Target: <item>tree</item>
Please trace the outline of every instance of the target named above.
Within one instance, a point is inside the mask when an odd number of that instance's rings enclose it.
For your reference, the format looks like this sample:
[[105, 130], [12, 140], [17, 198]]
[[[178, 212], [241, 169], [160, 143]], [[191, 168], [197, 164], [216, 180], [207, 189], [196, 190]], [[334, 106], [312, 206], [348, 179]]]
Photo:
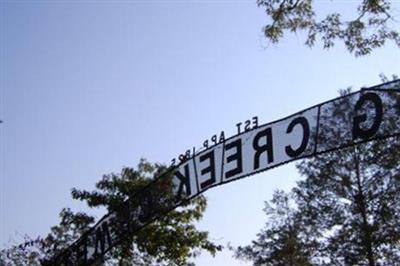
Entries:
[[24, 265], [41, 265], [41, 261], [49, 258], [55, 255], [59, 251], [67, 248], [73, 241], [77, 239], [85, 232], [89, 229], [90, 225], [94, 223], [94, 218], [82, 212], [74, 213], [68, 208], [64, 208], [60, 213], [60, 223], [56, 226], [51, 227], [50, 233], [44, 238], [38, 237], [35, 240], [26, 235], [23, 243], [13, 246], [0, 252], [0, 265], [4, 266], [13, 265], [23, 266]]
[[356, 56], [369, 54], [374, 49], [383, 46], [386, 41], [393, 41], [396, 45], [400, 47], [400, 35], [395, 26], [391, 27], [391, 23], [396, 22], [393, 17], [392, 3], [387, 0], [361, 0], [356, 12], [355, 18], [350, 20], [344, 20], [341, 14], [335, 12], [328, 14], [325, 18], [319, 19], [314, 8], [314, 4], [312, 0], [257, 0], [257, 4], [265, 10], [270, 21], [264, 28], [264, 34], [267, 39], [273, 43], [279, 42], [284, 35], [285, 31], [295, 32], [300, 31], [305, 31], [307, 35], [305, 44], [310, 47], [314, 46], [319, 38], [322, 43], [324, 48], [328, 49], [334, 46], [335, 42], [343, 42], [348, 51]]
[[[329, 265], [394, 265], [400, 261], [400, 207], [398, 203], [400, 199], [400, 137], [396, 136], [386, 140], [378, 140], [362, 144], [335, 152], [324, 154], [301, 162], [297, 166], [301, 174], [305, 176], [305, 180], [299, 182], [294, 190], [296, 194], [299, 210], [304, 220], [303, 224], [307, 225], [316, 238], [319, 237], [325, 262]], [[332, 110], [327, 110], [321, 114], [322, 118], [326, 116], [335, 118], [325, 120], [333, 122], [325, 124], [321, 129], [322, 138], [321, 142], [331, 146], [339, 139], [348, 138], [341, 134], [341, 128], [345, 127], [349, 118], [348, 114], [354, 104], [350, 101], [341, 103], [341, 108], [332, 105]], [[391, 119], [384, 122], [381, 129], [389, 132], [397, 125], [400, 114], [399, 99], [392, 98], [392, 106], [384, 112], [391, 112]], [[371, 125], [371, 121], [366, 121], [366, 125]]]
[[235, 250], [235, 257], [240, 259], [252, 261], [255, 266], [268, 265], [295, 266], [306, 266], [311, 265], [310, 260], [310, 255], [305, 247], [306, 245], [302, 239], [301, 223], [297, 210], [291, 205], [295, 203], [291, 199], [291, 195], [287, 194], [282, 191], [276, 191], [273, 196], [271, 203], [265, 202], [265, 206], [264, 211], [267, 216], [267, 222], [265, 227], [261, 232], [257, 234], [257, 240], [253, 241], [251, 245], [239, 247]]
[[321, 252], [327, 265], [395, 265], [400, 259], [400, 208], [399, 204], [400, 178], [399, 160], [400, 156], [400, 137], [384, 141], [378, 141], [322, 156], [302, 162], [298, 166], [301, 173], [306, 176], [306, 180], [301, 181], [295, 189], [300, 212], [303, 220], [302, 224], [306, 225], [316, 238], [320, 236]]
[[[148, 225], [135, 234], [128, 235], [126, 241], [111, 250], [100, 264], [113, 265], [190, 265], [190, 259], [198, 255], [203, 249], [214, 255], [222, 247], [210, 241], [207, 232], [198, 230], [193, 222], [200, 220], [206, 208], [206, 200], [203, 195], [193, 200], [186, 202], [184, 206], [171, 211], [166, 215]], [[136, 169], [127, 167], [123, 168], [120, 174], [113, 174], [104, 175], [102, 179], [96, 183], [96, 189], [91, 191], [72, 189], [72, 198], [86, 202], [90, 208], [106, 207], [109, 212], [117, 211], [124, 202], [148, 185], [154, 177], [165, 171], [166, 167], [158, 164], [152, 164], [142, 159]], [[93, 225], [94, 218], [84, 213], [74, 213], [68, 209], [64, 209], [60, 214], [61, 221], [59, 225], [54, 227], [46, 238], [24, 244], [2, 251], [1, 262], [6, 265], [39, 265], [39, 260], [50, 258], [68, 246], [77, 239]]]
[[[298, 261], [292, 265], [335, 265], [366, 265], [370, 266], [397, 265], [400, 259], [400, 136], [395, 136], [385, 140], [376, 140], [333, 152], [326, 153], [302, 161], [296, 166], [303, 178], [291, 192], [296, 203], [288, 206], [286, 197], [274, 195], [272, 202], [280, 202], [274, 209], [266, 211], [270, 219], [265, 230], [261, 231], [251, 246], [239, 247], [236, 251], [236, 256], [254, 261], [254, 265], [290, 265], [282, 262], [295, 254], [302, 254], [307, 259], [305, 263]], [[348, 127], [354, 117], [354, 98], [347, 97], [339, 103], [337, 101], [321, 110], [319, 142], [321, 150], [329, 150], [341, 142], [355, 138], [347, 133], [353, 131], [344, 128]], [[383, 121], [377, 135], [384, 131], [389, 132], [400, 124], [400, 99], [393, 94], [386, 100], [391, 103], [384, 111], [390, 119]], [[375, 117], [372, 105], [365, 110], [368, 118], [362, 126], [371, 127], [372, 123], [370, 117]], [[348, 94], [350, 90], [344, 90], [341, 94]]]

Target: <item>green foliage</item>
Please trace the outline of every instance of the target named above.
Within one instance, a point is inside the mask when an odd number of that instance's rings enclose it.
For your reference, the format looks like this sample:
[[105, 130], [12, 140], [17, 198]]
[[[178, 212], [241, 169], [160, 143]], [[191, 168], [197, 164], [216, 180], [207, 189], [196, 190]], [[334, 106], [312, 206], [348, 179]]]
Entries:
[[400, 204], [399, 206], [400, 176], [399, 160], [400, 156], [400, 139], [396, 137], [386, 141], [377, 141], [373, 143], [364, 144], [357, 147], [325, 155], [312, 159], [304, 161], [297, 166], [306, 179], [300, 182], [295, 190], [298, 199], [299, 209], [302, 214], [303, 223], [306, 227], [321, 244], [320, 250], [328, 264], [347, 265], [395, 265], [400, 259]]
[[[299, 181], [290, 194], [293, 199], [291, 205], [287, 194], [276, 193], [272, 200], [273, 207], [267, 204], [265, 211], [269, 219], [265, 228], [257, 235], [257, 239], [250, 245], [236, 249], [236, 257], [252, 261], [256, 265], [366, 265], [370, 266], [385, 265], [398, 265], [400, 258], [400, 136], [382, 140], [377, 140], [341, 150], [320, 155], [300, 162], [297, 167], [304, 179]], [[349, 124], [348, 115], [354, 104], [351, 98], [347, 101], [343, 101], [337, 106], [333, 105], [321, 113], [321, 119], [328, 122], [320, 127], [320, 145], [327, 145], [326, 150], [335, 145], [339, 138], [349, 138], [340, 134], [341, 130]], [[390, 100], [397, 108], [389, 108], [395, 113], [386, 114], [392, 118], [381, 125], [381, 130], [391, 130], [400, 117], [399, 98]], [[347, 94], [350, 90], [344, 90], [341, 94]], [[324, 115], [331, 118], [324, 120]]]
[[29, 265], [41, 265], [41, 260], [52, 257], [54, 255], [58, 252], [66, 248], [75, 240], [81, 236], [83, 232], [87, 231], [94, 222], [94, 218], [82, 212], [74, 213], [69, 208], [65, 208], [59, 213], [60, 221], [59, 225], [51, 227], [50, 233], [44, 238], [39, 237], [35, 239], [32, 239], [27, 236], [24, 237], [24, 243], [10, 247], [10, 248], [0, 251], [0, 265], [5, 265], [9, 266], [16, 265], [20, 266]]
[[314, 9], [314, 4], [312, 0], [257, 0], [258, 6], [264, 8], [270, 21], [264, 28], [264, 34], [267, 39], [273, 43], [278, 43], [286, 31], [292, 32], [305, 31], [307, 35], [305, 44], [310, 47], [314, 46], [319, 38], [324, 48], [328, 49], [334, 46], [337, 41], [343, 42], [348, 51], [356, 56], [369, 54], [374, 49], [383, 46], [387, 40], [393, 41], [400, 47], [400, 36], [399, 31], [391, 28], [390, 23], [395, 21], [392, 16], [392, 7], [390, 1], [386, 0], [362, 0], [357, 8], [355, 18], [348, 21], [343, 20], [342, 15], [338, 13], [330, 13], [324, 18], [319, 20]]
[[[206, 199], [203, 195], [187, 202], [183, 206], [171, 211], [166, 215], [151, 223], [135, 234], [127, 235], [125, 241], [120, 245], [112, 249], [106, 256], [103, 264], [108, 265], [186, 265], [190, 264], [190, 259], [195, 257], [203, 250], [207, 251], [214, 255], [218, 250], [222, 247], [210, 241], [207, 232], [198, 230], [194, 223], [200, 220], [207, 205]], [[129, 199], [135, 202], [137, 193], [145, 187], [157, 176], [166, 170], [165, 166], [157, 164], [152, 164], [142, 159], [138, 165], [137, 169], [126, 167], [122, 169], [121, 173], [104, 175], [95, 185], [96, 189], [91, 191], [72, 189], [72, 198], [86, 202], [91, 208], [104, 207], [110, 212], [118, 212], [123, 203]], [[77, 239], [93, 225], [95, 218], [83, 213], [74, 213], [69, 209], [63, 209], [60, 214], [60, 224], [51, 228], [51, 231], [46, 238], [32, 241], [1, 251], [0, 265], [40, 265], [40, 260], [51, 258], [60, 251], [66, 248]]]
[[304, 243], [301, 238], [302, 231], [298, 215], [291, 204], [294, 204], [289, 195], [281, 191], [276, 191], [270, 204], [266, 201], [264, 211], [267, 216], [267, 223], [265, 227], [261, 232], [257, 234], [257, 240], [252, 241], [251, 245], [236, 248], [235, 257], [241, 259], [253, 261], [255, 266], [268, 265], [303, 266], [307, 266], [311, 265], [308, 253]]
[[[149, 265], [153, 264], [162, 265], [187, 265], [189, 259], [197, 256], [202, 249], [207, 251], [214, 255], [221, 247], [209, 241], [207, 232], [197, 230], [193, 222], [200, 220], [206, 208], [206, 200], [204, 196], [200, 196], [195, 199], [187, 203], [182, 207], [171, 211], [166, 215], [142, 229], [137, 234], [129, 236], [127, 241], [119, 247], [114, 249], [108, 259], [113, 262], [123, 263], [123, 265]], [[151, 177], [158, 175], [166, 170], [164, 166], [155, 164], [151, 164], [145, 160], [141, 160], [136, 171], [134, 168], [124, 168], [120, 174], [112, 174], [103, 176], [102, 180], [96, 183], [96, 190], [89, 192], [89, 191], [73, 189], [72, 192], [73, 198], [87, 202], [89, 206], [94, 207], [105, 206], [110, 212], [117, 211], [124, 201], [131, 198], [134, 199], [138, 191], [147, 186], [152, 181]]]

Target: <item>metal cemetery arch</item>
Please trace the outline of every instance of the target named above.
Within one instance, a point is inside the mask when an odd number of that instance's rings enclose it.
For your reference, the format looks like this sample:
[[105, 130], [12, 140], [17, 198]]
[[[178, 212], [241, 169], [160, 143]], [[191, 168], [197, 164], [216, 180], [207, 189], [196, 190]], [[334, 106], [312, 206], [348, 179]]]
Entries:
[[282, 119], [256, 127], [226, 139], [186, 159], [177, 166], [172, 166], [164, 173], [136, 194], [134, 198], [127, 200], [119, 210], [105, 215], [98, 223], [82, 236], [67, 249], [50, 260], [43, 263], [45, 265], [91, 265], [102, 260], [103, 256], [112, 248], [123, 242], [127, 234], [133, 234], [163, 215], [202, 193], [210, 188], [249, 176], [300, 159], [310, 157], [378, 139], [400, 136], [400, 79], [358, 91], [314, 106]]

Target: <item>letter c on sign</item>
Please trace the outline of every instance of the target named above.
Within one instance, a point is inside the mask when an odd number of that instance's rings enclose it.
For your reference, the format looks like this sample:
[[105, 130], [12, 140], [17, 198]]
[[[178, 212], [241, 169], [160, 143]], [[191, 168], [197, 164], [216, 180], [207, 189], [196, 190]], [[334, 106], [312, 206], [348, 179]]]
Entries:
[[300, 155], [306, 148], [309, 140], [310, 132], [309, 124], [306, 118], [304, 117], [297, 117], [296, 119], [292, 120], [287, 129], [286, 133], [291, 133], [296, 125], [298, 124], [302, 126], [303, 132], [303, 136], [301, 144], [297, 149], [294, 149], [289, 145], [285, 147], [286, 154], [291, 157], [296, 157]]
[[362, 108], [363, 105], [368, 101], [373, 103], [375, 110], [375, 115], [374, 120], [372, 126], [368, 129], [363, 129], [359, 126], [367, 120], [367, 114], [358, 115], [354, 117], [353, 124], [353, 139], [361, 138], [362, 139], [367, 139], [373, 136], [379, 129], [380, 125], [382, 121], [383, 113], [382, 100], [377, 94], [373, 93], [366, 93], [360, 97], [355, 106], [355, 112]]

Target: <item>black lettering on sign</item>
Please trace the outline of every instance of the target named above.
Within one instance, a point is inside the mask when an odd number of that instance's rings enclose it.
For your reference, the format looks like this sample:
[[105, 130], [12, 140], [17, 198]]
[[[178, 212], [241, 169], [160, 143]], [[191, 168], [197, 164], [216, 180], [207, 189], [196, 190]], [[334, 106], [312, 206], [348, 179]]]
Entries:
[[296, 125], [300, 125], [301, 126], [303, 130], [303, 134], [302, 141], [300, 145], [297, 149], [293, 149], [291, 145], [286, 146], [285, 149], [287, 155], [293, 158], [298, 156], [304, 152], [308, 144], [310, 133], [310, 129], [308, 121], [305, 117], [297, 117], [296, 119], [292, 120], [287, 129], [286, 133], [290, 134], [293, 130]]
[[185, 161], [186, 159], [186, 155], [185, 154], [181, 154], [180, 156], [179, 154], [179, 159], [181, 163]]
[[232, 150], [230, 149], [235, 149], [236, 151], [235, 153], [228, 156], [227, 159], [227, 163], [229, 163], [233, 161], [236, 161], [236, 166], [234, 169], [230, 170], [225, 173], [225, 178], [229, 178], [238, 174], [242, 173], [243, 168], [242, 157], [242, 142], [240, 138], [237, 140], [232, 142], [225, 145], [225, 151]]
[[367, 114], [363, 114], [355, 116], [353, 120], [353, 139], [361, 138], [362, 139], [367, 139], [371, 137], [378, 131], [382, 121], [383, 115], [382, 99], [375, 93], [370, 92], [365, 94], [361, 95], [355, 106], [355, 110], [356, 112], [360, 110], [366, 102], [371, 102], [374, 106], [375, 111], [375, 115], [374, 120], [370, 128], [366, 129], [361, 128], [361, 124], [367, 120]]
[[76, 264], [81, 265], [86, 265], [87, 263], [87, 241], [88, 239], [86, 233], [77, 244], [76, 249], [76, 259], [78, 263]]
[[155, 210], [154, 206], [155, 202], [155, 199], [153, 195], [149, 193], [147, 194], [144, 193], [138, 197], [141, 203], [141, 207], [140, 212], [138, 216], [138, 220], [143, 223], [147, 222], [154, 214]]
[[258, 117], [256, 116], [252, 118], [253, 125], [253, 129], [258, 127]]
[[208, 148], [209, 144], [208, 146], [208, 140], [205, 140], [203, 143], [203, 147], [206, 148]]
[[[98, 256], [100, 254], [104, 254], [106, 249], [106, 247], [111, 247], [111, 238], [107, 221], [106, 221], [102, 223], [102, 225], [97, 228], [95, 238], [95, 249], [94, 256]], [[100, 253], [99, 250], [99, 243], [100, 245]]]
[[217, 144], [217, 135], [213, 135], [211, 138], [211, 142], [212, 141], [214, 145]]
[[250, 120], [246, 120], [245, 122], [245, 126], [244, 129], [246, 132], [250, 130], [251, 128], [250, 127], [251, 121]]
[[[261, 131], [257, 133], [253, 140], [253, 147], [255, 151], [254, 160], [254, 170], [257, 170], [260, 166], [260, 157], [262, 153], [267, 152], [268, 163], [272, 163], [274, 161], [273, 152], [273, 141], [272, 132], [271, 128], [265, 128], [267, 129]], [[261, 145], [260, 144], [260, 139], [265, 139], [265, 144]]]
[[236, 124], [237, 130], [237, 134], [240, 134], [241, 132], [241, 127], [242, 123], [240, 122]]
[[181, 172], [177, 171], [174, 174], [175, 178], [176, 176], [180, 182], [179, 185], [177, 193], [177, 200], [180, 200], [182, 197], [183, 189], [184, 185], [186, 189], [186, 195], [188, 198], [191, 194], [190, 177], [189, 167], [189, 163], [184, 166], [184, 172], [185, 170], [184, 176]]
[[204, 174], [210, 173], [210, 178], [206, 180], [200, 184], [201, 189], [203, 189], [215, 183], [216, 179], [215, 174], [215, 161], [214, 150], [200, 156], [199, 158], [200, 162], [202, 162], [206, 160], [209, 160], [209, 166], [201, 170], [201, 175], [206, 175]]
[[[54, 258], [42, 262], [43, 265], [82, 266], [101, 263], [104, 257], [95, 255], [102, 255], [114, 246], [124, 243], [125, 239], [121, 236], [128, 233], [137, 232], [147, 223], [164, 215], [166, 211], [180, 206], [183, 198], [192, 198], [220, 182], [220, 173], [224, 174], [221, 179], [221, 185], [226, 180], [231, 181], [236, 177], [245, 177], [266, 170], [275, 162], [275, 166], [311, 155], [323, 154], [327, 152], [334, 151], [357, 144], [356, 138], [372, 140], [382, 126], [384, 114], [389, 119], [398, 119], [400, 111], [400, 99], [398, 87], [400, 80], [383, 85], [381, 90], [366, 90], [356, 94], [351, 94], [316, 106], [303, 111], [303, 115], [296, 114], [284, 119], [259, 127], [257, 116], [237, 124], [238, 134], [246, 134], [237, 138], [225, 140], [225, 134], [222, 132], [205, 141], [203, 145], [207, 150], [197, 155], [193, 147], [193, 153], [185, 152], [180, 158], [187, 163], [179, 163], [179, 157], [173, 160], [171, 164], [179, 164], [179, 169], [173, 171], [173, 190], [176, 202], [170, 204], [168, 196], [165, 206], [163, 197], [160, 193], [169, 191], [170, 177], [170, 171], [158, 177], [154, 183], [137, 193], [134, 200], [136, 206], [129, 206], [130, 200], [125, 201], [121, 210], [109, 213], [116, 216], [118, 220], [104, 218], [102, 222], [83, 235], [64, 252], [59, 252]], [[313, 136], [314, 126], [318, 126], [321, 110], [334, 108], [337, 104], [343, 107], [344, 115], [352, 117], [352, 121], [346, 121], [346, 126], [339, 128], [341, 135], [345, 136], [332, 145], [329, 141], [330, 134], [325, 138], [317, 138], [326, 132], [316, 130], [316, 140], [321, 140], [322, 148], [316, 147], [313, 154], [305, 154]], [[381, 139], [400, 135], [398, 120], [394, 120], [392, 131], [382, 129]], [[336, 123], [336, 127], [341, 127], [340, 120], [336, 122], [337, 117], [334, 115], [324, 116], [329, 125]], [[343, 103], [353, 99], [357, 99], [353, 110], [349, 110]], [[279, 153], [274, 155], [274, 144], [279, 147]], [[347, 136], [352, 134], [353, 140], [348, 141]], [[273, 137], [278, 131], [281, 135]], [[282, 140], [291, 140], [283, 144]], [[224, 163], [230, 167], [224, 169]], [[313, 115], [306, 115], [310, 110]], [[287, 156], [280, 156], [283, 151]], [[251, 142], [247, 142], [248, 138], [252, 138]], [[384, 108], [390, 108], [386, 113]], [[186, 162], [190, 158], [193, 162]], [[395, 96], [395, 99], [386, 98]], [[318, 119], [313, 118], [318, 114]], [[386, 86], [390, 89], [385, 91]], [[396, 103], [391, 102], [396, 99]]]
[[[56, 261], [56, 263], [59, 263], [60, 265], [65, 266], [73, 265], [71, 258], [71, 250], [68, 250], [63, 256], [60, 261]], [[52, 261], [45, 261], [41, 263], [43, 264], [41, 265], [46, 266], [50, 266], [54, 265], [54, 262]]]
[[221, 143], [225, 141], [225, 136], [224, 131], [221, 131], [219, 141], [219, 143]]
[[400, 95], [397, 95], [396, 99], [397, 113], [398, 114], [400, 115]]

